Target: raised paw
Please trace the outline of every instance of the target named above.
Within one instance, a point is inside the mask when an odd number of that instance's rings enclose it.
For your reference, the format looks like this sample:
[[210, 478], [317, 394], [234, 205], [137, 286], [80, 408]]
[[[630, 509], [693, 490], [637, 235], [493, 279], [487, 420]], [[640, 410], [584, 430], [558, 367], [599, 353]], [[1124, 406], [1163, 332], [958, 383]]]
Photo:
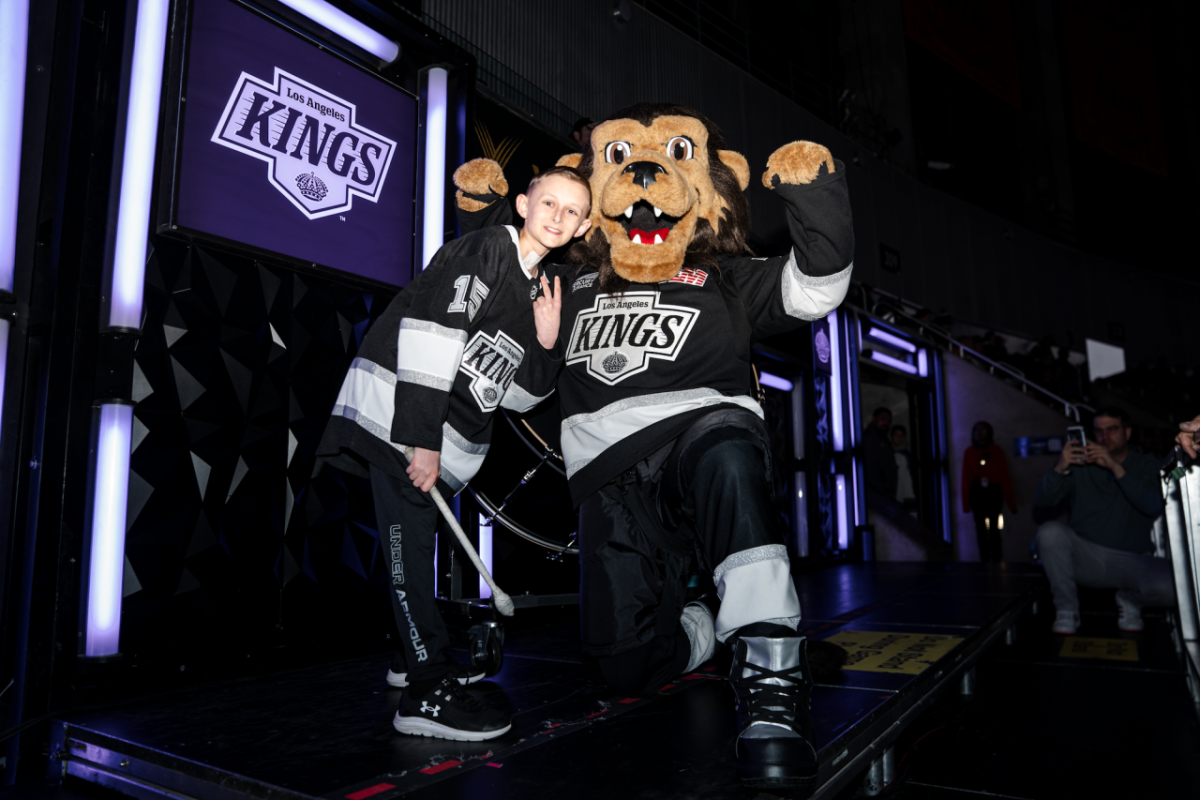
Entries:
[[496, 161], [485, 158], [479, 158], [464, 163], [454, 171], [453, 181], [457, 189], [456, 200], [459, 208], [470, 213], [486, 207], [500, 197], [506, 196], [509, 188], [501, 166]]
[[770, 156], [762, 180], [765, 187], [772, 190], [781, 184], [802, 185], [810, 183], [820, 175], [835, 172], [833, 157], [827, 147], [816, 143], [805, 141], [796, 141], [779, 148]]

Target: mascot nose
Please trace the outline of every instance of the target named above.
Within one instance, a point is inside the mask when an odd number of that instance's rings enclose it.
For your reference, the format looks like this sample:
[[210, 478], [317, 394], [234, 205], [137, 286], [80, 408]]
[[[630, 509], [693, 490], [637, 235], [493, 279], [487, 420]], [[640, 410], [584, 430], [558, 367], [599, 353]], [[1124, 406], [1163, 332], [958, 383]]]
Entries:
[[631, 174], [633, 177], [633, 183], [640, 185], [643, 189], [647, 189], [649, 185], [656, 181], [656, 175], [661, 174], [665, 174], [666, 170], [660, 165], [654, 162], [640, 161], [631, 163], [622, 170], [622, 174]]

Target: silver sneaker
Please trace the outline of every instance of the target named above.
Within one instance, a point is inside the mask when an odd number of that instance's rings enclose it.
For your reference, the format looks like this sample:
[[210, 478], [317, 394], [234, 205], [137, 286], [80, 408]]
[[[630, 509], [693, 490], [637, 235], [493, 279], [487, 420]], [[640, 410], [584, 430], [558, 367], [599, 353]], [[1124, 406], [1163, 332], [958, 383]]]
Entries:
[[1118, 626], [1121, 631], [1130, 632], [1141, 632], [1145, 628], [1141, 615], [1141, 608], [1131, 600], [1123, 590], [1118, 590], [1115, 595], [1118, 608]]

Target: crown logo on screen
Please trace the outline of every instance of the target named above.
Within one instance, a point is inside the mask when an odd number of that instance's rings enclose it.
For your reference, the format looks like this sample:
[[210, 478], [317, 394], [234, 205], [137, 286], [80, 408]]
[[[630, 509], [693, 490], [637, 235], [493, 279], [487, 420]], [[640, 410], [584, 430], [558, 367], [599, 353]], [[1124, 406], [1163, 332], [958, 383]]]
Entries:
[[355, 196], [371, 202], [379, 201], [397, 143], [360, 125], [356, 119], [357, 105], [276, 67], [272, 83], [243, 72], [233, 88], [211, 142], [268, 163], [265, 179], [311, 221], [350, 210]]
[[328, 188], [326, 184], [312, 172], [297, 175], [296, 184], [301, 194], [315, 201], [323, 200], [328, 193]]

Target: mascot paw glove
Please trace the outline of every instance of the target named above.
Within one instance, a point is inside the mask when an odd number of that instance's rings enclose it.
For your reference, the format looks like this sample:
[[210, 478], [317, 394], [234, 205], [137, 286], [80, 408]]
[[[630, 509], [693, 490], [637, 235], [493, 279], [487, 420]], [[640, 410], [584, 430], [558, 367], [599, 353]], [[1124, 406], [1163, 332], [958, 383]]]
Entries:
[[470, 213], [486, 207], [496, 200], [507, 195], [509, 188], [501, 166], [493, 159], [479, 158], [464, 163], [454, 171], [453, 182], [457, 188], [456, 199], [459, 208]]
[[828, 148], [812, 142], [798, 141], [780, 147], [769, 157], [762, 181], [766, 188], [773, 189], [782, 184], [797, 185], [809, 184], [818, 177], [835, 171], [833, 158]]

